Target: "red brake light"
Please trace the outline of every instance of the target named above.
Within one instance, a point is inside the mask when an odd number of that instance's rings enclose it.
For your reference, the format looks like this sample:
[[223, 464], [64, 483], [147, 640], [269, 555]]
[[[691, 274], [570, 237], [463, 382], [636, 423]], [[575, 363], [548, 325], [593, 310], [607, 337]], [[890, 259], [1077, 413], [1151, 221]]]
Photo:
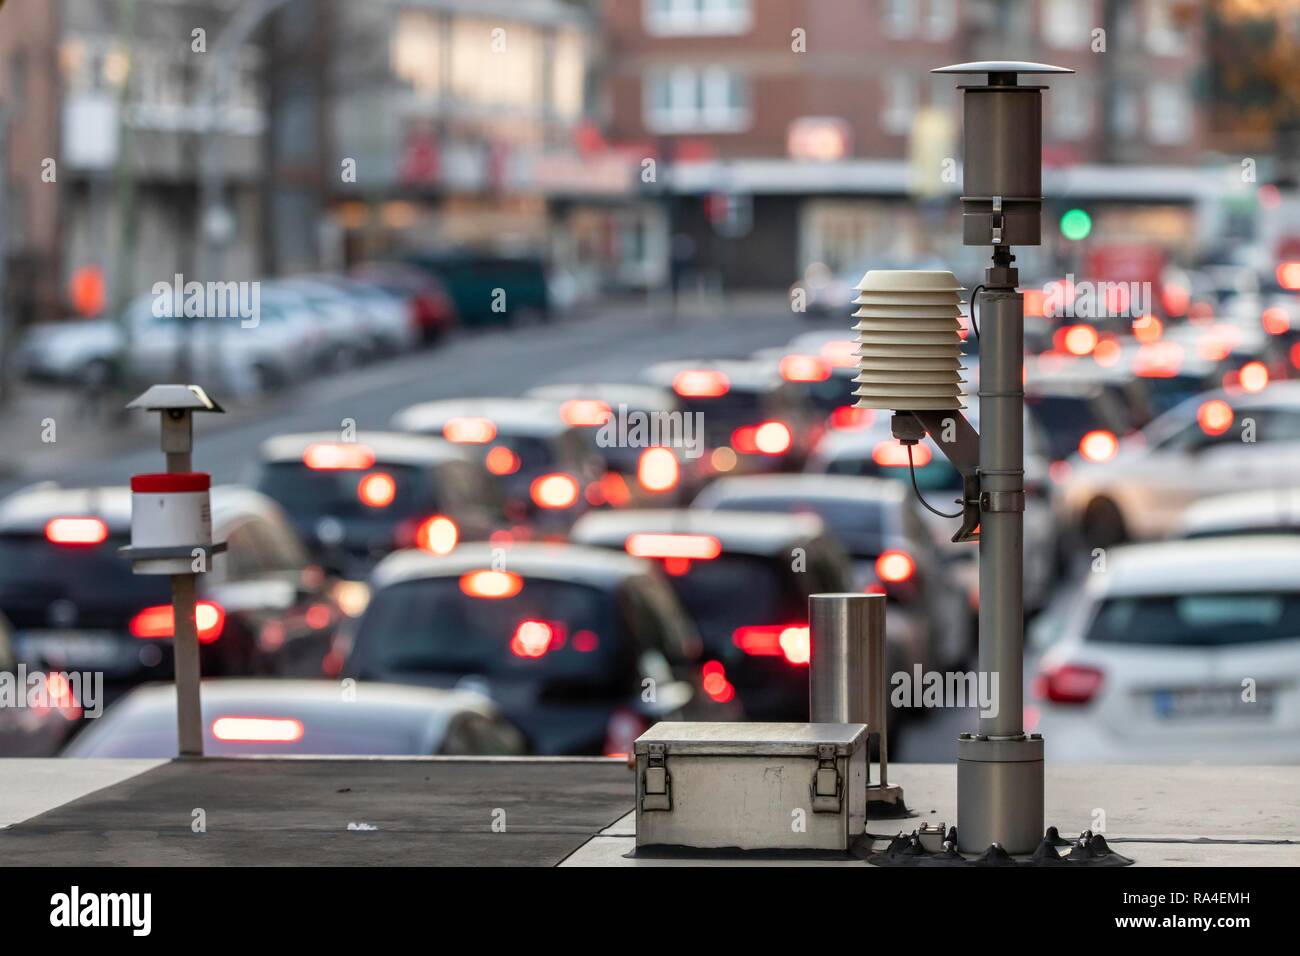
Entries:
[[685, 397], [719, 397], [729, 392], [730, 384], [728, 377], [718, 370], [701, 369], [699, 370], [683, 370], [674, 377], [673, 388], [678, 395]]
[[578, 484], [571, 476], [561, 473], [554, 473], [537, 477], [530, 486], [530, 494], [536, 506], [547, 509], [561, 509], [570, 507], [576, 502], [579, 492]]
[[1104, 462], [1114, 457], [1118, 449], [1118, 440], [1112, 432], [1098, 429], [1088, 432], [1081, 439], [1078, 446], [1080, 454], [1085, 460], [1092, 462]]
[[857, 346], [856, 341], [845, 339], [827, 341], [820, 349], [820, 357], [834, 367], [855, 367], [858, 365]]
[[798, 665], [807, 664], [810, 658], [810, 645], [809, 628], [804, 625], [755, 625], [738, 627], [733, 633], [733, 642], [745, 653], [755, 656], [784, 656], [789, 663]]
[[1290, 330], [1290, 320], [1288, 312], [1281, 306], [1272, 306], [1263, 310], [1261, 317], [1262, 326], [1266, 332], [1272, 335], [1281, 335]]
[[851, 429], [868, 427], [874, 420], [874, 410], [849, 406], [840, 406], [833, 411], [830, 417], [830, 427], [838, 429]]
[[584, 400], [577, 399], [564, 402], [560, 408], [561, 418], [568, 424], [575, 427], [604, 425], [613, 412], [606, 402], [598, 400]]
[[301, 721], [290, 718], [270, 718], [225, 716], [215, 719], [210, 730], [217, 740], [232, 742], [287, 743], [296, 742], [303, 737], [304, 729]]
[[391, 504], [396, 496], [396, 482], [392, 476], [383, 472], [376, 472], [364, 476], [358, 484], [357, 493], [361, 502], [369, 507], [376, 508], [384, 508]]
[[747, 454], [758, 453], [771, 456], [780, 455], [788, 451], [792, 443], [792, 435], [788, 426], [778, 421], [769, 421], [756, 426], [744, 426], [735, 430], [731, 437], [731, 444], [736, 451]]
[[724, 667], [720, 661], [712, 660], [704, 664], [701, 671], [702, 679], [702, 686], [706, 694], [713, 700], [720, 703], [727, 703], [735, 698], [735, 688], [727, 678]]
[[1088, 666], [1067, 664], [1044, 669], [1036, 676], [1033, 686], [1035, 695], [1042, 699], [1061, 704], [1086, 704], [1094, 698], [1101, 686], [1104, 676], [1101, 670]]
[[563, 645], [565, 633], [563, 623], [531, 619], [520, 622], [510, 642], [510, 650], [516, 656], [523, 658], [540, 658], [552, 649]]
[[656, 533], [635, 533], [626, 538], [625, 549], [631, 556], [651, 558], [670, 558], [694, 560], [712, 560], [721, 554], [721, 544], [717, 537], [702, 535]]
[[1253, 393], [1263, 391], [1268, 385], [1270, 378], [1268, 367], [1264, 363], [1257, 361], [1253, 361], [1244, 365], [1239, 371], [1238, 380], [1242, 389]]
[[911, 578], [915, 571], [915, 563], [911, 556], [901, 550], [888, 550], [879, 555], [875, 563], [876, 573], [880, 580], [889, 583], [901, 583]]
[[447, 420], [443, 428], [444, 437], [448, 440], [456, 443], [485, 444], [489, 442], [496, 436], [497, 430], [493, 421], [484, 417], [455, 417]]
[[1277, 267], [1276, 274], [1279, 285], [1288, 290], [1300, 290], [1300, 262], [1283, 262]]
[[818, 382], [827, 380], [831, 374], [830, 366], [822, 359], [816, 356], [797, 354], [785, 355], [780, 361], [779, 366], [780, 375], [783, 379], [790, 382]]
[[415, 531], [415, 542], [417, 547], [433, 554], [444, 555], [453, 551], [458, 542], [458, 528], [454, 521], [442, 515], [436, 515], [422, 521]]
[[303, 455], [303, 461], [306, 466], [314, 470], [362, 470], [372, 467], [376, 461], [373, 451], [366, 446], [352, 443], [317, 443], [308, 446]]
[[495, 446], [486, 453], [485, 462], [488, 471], [495, 475], [500, 476], [513, 474], [519, 470], [521, 463], [517, 454], [510, 448], [503, 446]]
[[1076, 356], [1086, 356], [1092, 352], [1098, 341], [1098, 332], [1093, 326], [1084, 324], [1077, 324], [1068, 327], [1057, 333], [1059, 340], [1058, 350], [1064, 351]]
[[49, 520], [45, 526], [45, 535], [50, 542], [63, 545], [95, 545], [105, 541], [109, 533], [106, 524], [97, 517], [60, 517]]
[[1197, 421], [1204, 432], [1209, 435], [1216, 436], [1223, 434], [1230, 428], [1235, 418], [1235, 414], [1231, 406], [1225, 401], [1218, 399], [1212, 399], [1200, 404], [1197, 413]]
[[513, 572], [490, 570], [477, 570], [462, 575], [459, 580], [460, 590], [468, 596], [491, 599], [509, 598], [518, 594], [523, 586], [523, 579]]
[[[877, 443], [873, 450], [872, 459], [875, 464], [884, 467], [907, 467], [909, 463], [908, 447], [891, 439]], [[927, 445], [917, 444], [912, 447], [912, 455], [911, 460], [915, 467], [920, 468], [924, 467], [932, 461], [932, 453]]]
[[680, 467], [676, 455], [670, 448], [654, 447], [643, 451], [639, 457], [637, 471], [638, 481], [645, 490], [652, 492], [661, 492], [669, 490], [676, 486], [680, 477]]
[[[146, 608], [136, 614], [129, 623], [128, 628], [133, 637], [144, 639], [170, 638], [174, 636], [174, 618], [172, 605], [159, 605]], [[205, 600], [197, 602], [195, 620], [199, 643], [210, 643], [219, 637], [224, 626], [225, 610], [215, 602]]]

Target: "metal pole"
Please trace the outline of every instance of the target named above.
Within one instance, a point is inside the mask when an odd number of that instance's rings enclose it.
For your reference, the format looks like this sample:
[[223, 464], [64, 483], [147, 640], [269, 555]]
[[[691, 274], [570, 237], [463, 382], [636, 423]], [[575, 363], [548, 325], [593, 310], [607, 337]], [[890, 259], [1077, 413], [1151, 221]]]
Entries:
[[[195, 573], [171, 575], [173, 618], [173, 661], [177, 698], [177, 717], [179, 754], [183, 757], [202, 757], [204, 752], [200, 689], [201, 670], [196, 618], [197, 604]], [[168, 473], [189, 473], [192, 469], [192, 416], [188, 411], [165, 410], [161, 412], [162, 443]]]

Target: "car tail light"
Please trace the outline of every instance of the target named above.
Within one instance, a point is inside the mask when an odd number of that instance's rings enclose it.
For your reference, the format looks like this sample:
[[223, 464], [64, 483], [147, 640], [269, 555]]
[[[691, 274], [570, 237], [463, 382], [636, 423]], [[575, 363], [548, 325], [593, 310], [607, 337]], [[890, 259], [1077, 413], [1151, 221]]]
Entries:
[[779, 367], [780, 376], [788, 382], [807, 383], [824, 381], [830, 378], [831, 372], [829, 365], [823, 360], [817, 356], [797, 354], [791, 354], [784, 357], [780, 360]]
[[616, 471], [606, 471], [598, 481], [588, 485], [587, 496], [590, 502], [594, 496], [598, 500], [591, 502], [595, 504], [603, 503], [613, 507], [624, 507], [630, 502], [631, 497], [626, 480]]
[[826, 342], [820, 349], [820, 356], [833, 367], [856, 368], [859, 360], [857, 353], [858, 345], [855, 340], [843, 339], [837, 339]]
[[563, 623], [531, 619], [520, 621], [509, 644], [511, 652], [517, 657], [534, 659], [542, 657], [551, 650], [563, 646], [565, 635]]
[[108, 537], [108, 528], [101, 519], [93, 517], [60, 517], [49, 520], [45, 526], [45, 537], [52, 543], [63, 545], [95, 545], [103, 542]]
[[633, 751], [635, 740], [651, 726], [649, 720], [631, 709], [619, 707], [613, 710], [607, 723], [604, 750], [605, 756], [626, 759]]
[[463, 574], [459, 580], [460, 591], [468, 596], [491, 599], [511, 598], [522, 591], [523, 578], [513, 572], [492, 570], [478, 570]]
[[1231, 406], [1226, 402], [1220, 399], [1211, 399], [1201, 404], [1197, 411], [1197, 421], [1204, 432], [1209, 435], [1216, 436], [1223, 434], [1230, 428], [1235, 418], [1235, 414]]
[[598, 400], [575, 400], [564, 401], [560, 408], [560, 414], [565, 423], [575, 427], [587, 427], [604, 425], [611, 418], [612, 411], [608, 403]]
[[371, 449], [363, 445], [343, 442], [345, 443], [318, 443], [308, 446], [303, 454], [303, 462], [309, 468], [315, 470], [366, 470], [375, 464], [375, 456]]
[[1295, 291], [1300, 289], [1300, 262], [1283, 262], [1276, 268], [1276, 276], [1279, 284], [1285, 289]]
[[446, 439], [455, 443], [478, 444], [485, 444], [489, 442], [496, 436], [497, 430], [493, 420], [483, 417], [454, 417], [446, 421], [443, 427], [443, 434]]
[[[909, 463], [908, 447], [899, 442], [891, 440], [887, 440], [877, 443], [872, 452], [872, 459], [875, 464], [882, 467], [908, 467]], [[932, 461], [932, 453], [927, 445], [918, 444], [912, 446], [911, 463], [918, 468], [924, 467]]]
[[301, 740], [304, 733], [303, 725], [299, 720], [290, 718], [277, 718], [224, 716], [213, 721], [211, 729], [213, 736], [218, 740], [229, 742], [290, 743]]
[[1263, 362], [1253, 361], [1243, 365], [1238, 374], [1238, 382], [1243, 390], [1253, 393], [1263, 391], [1270, 382], [1270, 374], [1268, 368]]
[[1095, 697], [1101, 686], [1104, 676], [1102, 670], [1082, 665], [1065, 664], [1043, 669], [1035, 678], [1033, 688], [1035, 695], [1041, 699], [1061, 704], [1087, 704]]
[[1087, 461], [1096, 463], [1106, 461], [1114, 457], [1118, 449], [1118, 440], [1112, 432], [1105, 430], [1095, 430], [1087, 432], [1080, 440], [1079, 447], [1080, 455]]
[[1152, 378], [1170, 378], [1178, 374], [1184, 359], [1184, 348], [1176, 342], [1161, 341], [1140, 346], [1135, 356], [1133, 366], [1137, 376]]
[[419, 524], [415, 532], [414, 538], [416, 546], [422, 550], [439, 555], [449, 554], [456, 547], [459, 537], [458, 527], [449, 517], [436, 515], [426, 519]]
[[637, 477], [639, 483], [645, 490], [658, 493], [670, 490], [677, 485], [680, 479], [680, 467], [676, 455], [670, 448], [656, 447], [644, 450], [638, 458]]
[[534, 503], [539, 507], [547, 509], [563, 509], [572, 506], [577, 500], [579, 493], [578, 483], [570, 476], [562, 473], [553, 473], [538, 477], [530, 484], [530, 495]]
[[915, 563], [911, 556], [901, 550], [888, 550], [878, 556], [875, 563], [875, 570], [878, 577], [881, 581], [894, 584], [901, 583], [910, 579], [915, 572]]
[[747, 454], [757, 453], [772, 456], [784, 454], [792, 445], [792, 435], [788, 426], [778, 421], [770, 421], [754, 426], [744, 426], [735, 430], [731, 437], [731, 445], [736, 451]]
[[1119, 342], [1111, 338], [1107, 338], [1099, 341], [1092, 354], [1093, 361], [1100, 366], [1109, 368], [1115, 366], [1122, 358], [1123, 350]]
[[485, 456], [485, 464], [489, 472], [499, 477], [516, 473], [522, 465], [518, 456], [511, 448], [499, 445], [490, 449]]
[[359, 500], [370, 508], [384, 508], [391, 504], [396, 496], [396, 482], [392, 476], [384, 472], [377, 472], [365, 475], [358, 484], [357, 493]]
[[[144, 639], [171, 638], [174, 634], [174, 616], [172, 605], [156, 605], [141, 610], [130, 620], [128, 628], [133, 637]], [[224, 626], [225, 610], [215, 602], [203, 600], [196, 603], [195, 621], [199, 643], [210, 643], [219, 637]]]
[[854, 429], [868, 427], [874, 420], [874, 410], [857, 408], [853, 406], [839, 406], [831, 414], [829, 420], [830, 427], [837, 429]]
[[715, 659], [704, 663], [701, 673], [702, 686], [706, 694], [714, 701], [720, 703], [727, 703], [735, 698], [735, 688], [727, 678], [723, 664]]
[[1135, 339], [1140, 343], [1147, 344], [1157, 342], [1163, 335], [1163, 325], [1155, 315], [1146, 314], [1132, 322], [1131, 328]]
[[810, 644], [809, 629], [806, 625], [793, 624], [789, 625], [754, 625], [738, 627], [733, 633], [733, 641], [742, 651], [753, 656], [783, 656], [789, 663], [798, 665], [807, 664], [810, 658]]
[[1281, 306], [1272, 306], [1263, 310], [1261, 317], [1262, 326], [1267, 333], [1273, 335], [1281, 335], [1290, 330], [1290, 318], [1286, 309]]
[[719, 370], [699, 369], [680, 371], [673, 379], [673, 390], [682, 397], [708, 398], [722, 396], [728, 393], [731, 384], [727, 376]]
[[712, 560], [721, 554], [721, 543], [716, 537], [705, 535], [654, 533], [637, 533], [629, 536], [625, 542], [625, 550], [632, 556], [648, 558], [672, 558], [694, 560]]
[[1085, 356], [1090, 354], [1098, 343], [1098, 332], [1093, 326], [1084, 324], [1076, 324], [1063, 329], [1056, 334], [1059, 340], [1058, 351], [1063, 351], [1076, 356]]

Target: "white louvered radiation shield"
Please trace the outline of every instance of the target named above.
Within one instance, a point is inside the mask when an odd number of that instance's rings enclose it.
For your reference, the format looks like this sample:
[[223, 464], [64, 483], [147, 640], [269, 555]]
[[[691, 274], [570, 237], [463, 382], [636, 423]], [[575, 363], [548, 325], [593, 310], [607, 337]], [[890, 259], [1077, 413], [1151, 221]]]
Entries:
[[855, 379], [856, 407], [905, 411], [956, 409], [964, 407], [961, 395], [961, 295], [962, 289], [952, 272], [870, 270], [856, 287], [857, 350], [859, 373]]

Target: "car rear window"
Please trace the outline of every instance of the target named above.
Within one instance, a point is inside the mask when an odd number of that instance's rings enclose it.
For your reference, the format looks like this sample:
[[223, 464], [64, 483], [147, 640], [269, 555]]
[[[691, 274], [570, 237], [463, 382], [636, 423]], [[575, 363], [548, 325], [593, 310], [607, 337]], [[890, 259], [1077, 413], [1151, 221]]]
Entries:
[[1080, 441], [1085, 434], [1096, 429], [1108, 429], [1114, 431], [1122, 431], [1114, 420], [1107, 420], [1098, 407], [1099, 400], [1083, 396], [1026, 394], [1025, 403], [1042, 427], [1052, 459], [1066, 459], [1077, 450]]
[[[929, 491], [962, 490], [963, 484], [961, 476], [944, 455], [926, 446], [930, 458], [922, 463], [925, 454], [913, 454], [917, 486], [924, 492]], [[910, 486], [911, 478], [906, 464], [896, 465], [880, 465], [872, 457], [855, 455], [836, 458], [828, 462], [826, 469], [829, 474], [884, 478], [903, 482]]]
[[825, 523], [853, 557], [875, 557], [887, 548], [888, 523], [882, 504], [868, 500], [858, 501], [829, 498], [802, 498], [782, 496], [732, 498], [717, 503], [716, 509], [727, 511], [748, 511], [817, 516]]
[[725, 394], [715, 397], [687, 397], [682, 400], [686, 413], [701, 413], [706, 438], [712, 445], [729, 444], [732, 431], [740, 426], [757, 424], [765, 420], [767, 406], [764, 394], [756, 391], [741, 390], [734, 387]]
[[1093, 643], [1198, 647], [1228, 646], [1300, 639], [1300, 592], [1263, 591], [1147, 596], [1117, 597], [1103, 602], [1085, 639]]
[[54, 544], [41, 535], [0, 535], [0, 610], [10, 618], [15, 627], [45, 626], [51, 603], [60, 600], [70, 600], [78, 606], [78, 626], [109, 626], [122, 623], [115, 618], [151, 605], [168, 602], [170, 593], [166, 576], [134, 575], [129, 562], [118, 556], [117, 549], [130, 543], [126, 535], [111, 535], [102, 542], [91, 546]]
[[[353, 518], [403, 517], [436, 510], [440, 507], [428, 471], [414, 466], [378, 463], [370, 469], [312, 469], [299, 462], [271, 462], [263, 467], [258, 483], [258, 489], [272, 498], [291, 515], [299, 518], [326, 516]], [[391, 502], [381, 506], [366, 503], [364, 483], [371, 475], [387, 474], [393, 481]], [[370, 500], [376, 502], [383, 500], [378, 494], [383, 486], [373, 485], [369, 494]]]
[[452, 576], [404, 582], [381, 589], [374, 596], [358, 628], [356, 665], [366, 674], [403, 673], [466, 675], [584, 685], [607, 684], [616, 680], [626, 664], [629, 650], [612, 593], [570, 582], [528, 578], [514, 597], [472, 597], [462, 589], [461, 578]]
[[733, 634], [739, 627], [799, 623], [807, 618], [806, 608], [777, 560], [745, 555], [725, 554], [715, 559], [691, 562], [685, 573], [669, 577], [670, 584], [693, 619], [708, 653], [719, 655], [734, 651]]

